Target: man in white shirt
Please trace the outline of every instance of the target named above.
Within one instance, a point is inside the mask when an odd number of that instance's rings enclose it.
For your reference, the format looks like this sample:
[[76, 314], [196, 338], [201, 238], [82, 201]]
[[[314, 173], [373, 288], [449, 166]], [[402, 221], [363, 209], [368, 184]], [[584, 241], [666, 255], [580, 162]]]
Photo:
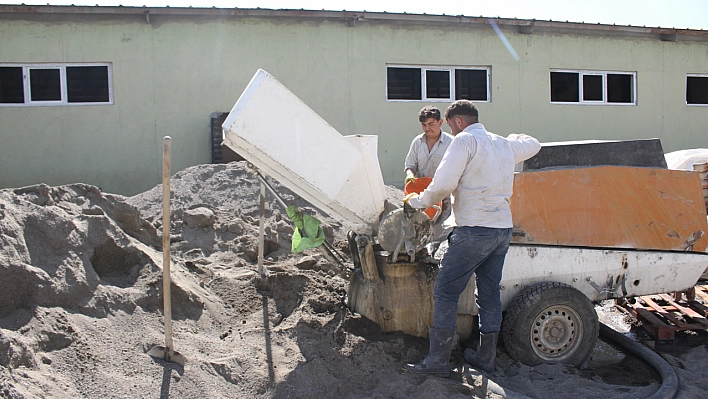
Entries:
[[404, 365], [406, 371], [448, 377], [450, 373], [449, 362], [456, 326], [458, 300], [472, 275], [476, 275], [477, 301], [479, 316], [480, 342], [476, 351], [466, 350], [463, 357], [475, 368], [490, 372], [494, 370], [497, 343], [502, 317], [499, 285], [502, 277], [502, 269], [511, 238], [512, 218], [509, 203], [512, 193], [515, 164], [531, 157], [540, 150], [540, 143], [535, 138], [522, 134], [512, 134], [505, 138], [489, 132], [478, 121], [478, 110], [471, 101], [458, 100], [448, 107], [444, 115], [455, 137], [444, 156], [429, 187], [419, 195], [409, 194], [403, 201], [414, 208], [425, 208], [452, 194], [452, 215], [448, 222], [455, 226], [448, 238], [449, 247], [443, 256], [434, 287], [434, 325], [429, 328], [430, 352], [421, 363]]
[[415, 137], [412, 142], [408, 153], [405, 159], [404, 171], [406, 175], [404, 184], [418, 177], [433, 177], [434, 174], [453, 138], [452, 136], [441, 129], [443, 122], [439, 108], [431, 106], [425, 106], [419, 113], [419, 120], [423, 129], [423, 133]]

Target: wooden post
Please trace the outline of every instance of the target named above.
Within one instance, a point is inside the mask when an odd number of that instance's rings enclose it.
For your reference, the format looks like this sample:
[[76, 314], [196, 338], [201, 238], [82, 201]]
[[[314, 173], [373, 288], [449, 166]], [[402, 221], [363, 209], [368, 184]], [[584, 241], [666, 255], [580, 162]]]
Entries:
[[265, 268], [263, 263], [264, 261], [264, 229], [265, 207], [265, 194], [266, 188], [263, 182], [261, 182], [260, 187], [260, 215], [259, 226], [258, 249], [258, 271], [261, 276], [264, 276], [266, 273]]
[[170, 180], [171, 158], [171, 137], [165, 135], [164, 139], [163, 156], [163, 174], [162, 178], [163, 190], [163, 217], [162, 222], [163, 238], [162, 242], [163, 250], [163, 286], [165, 337], [165, 360], [169, 361], [173, 354], [172, 329], [171, 306], [171, 293], [170, 262], [170, 237], [171, 233], [170, 224]]

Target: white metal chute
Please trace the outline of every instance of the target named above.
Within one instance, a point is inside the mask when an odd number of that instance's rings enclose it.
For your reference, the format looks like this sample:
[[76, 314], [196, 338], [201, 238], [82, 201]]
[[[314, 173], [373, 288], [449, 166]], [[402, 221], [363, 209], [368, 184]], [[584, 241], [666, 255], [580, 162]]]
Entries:
[[386, 198], [383, 181], [377, 157], [377, 136], [343, 136], [270, 74], [263, 70], [258, 70], [222, 125], [224, 136], [223, 144], [229, 147], [245, 159], [318, 208], [336, 218], [356, 232], [362, 234], [371, 234], [375, 229]]
[[[376, 201], [375, 212], [374, 216], [377, 221], [380, 213], [383, 209], [383, 204], [386, 199], [385, 187], [378, 159], [377, 147], [378, 145], [378, 136], [372, 135], [343, 136], [343, 138], [359, 150], [363, 161], [358, 165], [357, 175], [363, 174], [366, 178], [361, 180], [367, 185], [364, 187], [358, 187], [355, 185], [347, 185], [346, 189], [339, 193], [352, 192], [346, 196], [366, 194], [369, 193], [373, 201]], [[366, 192], [361, 193], [362, 190]]]

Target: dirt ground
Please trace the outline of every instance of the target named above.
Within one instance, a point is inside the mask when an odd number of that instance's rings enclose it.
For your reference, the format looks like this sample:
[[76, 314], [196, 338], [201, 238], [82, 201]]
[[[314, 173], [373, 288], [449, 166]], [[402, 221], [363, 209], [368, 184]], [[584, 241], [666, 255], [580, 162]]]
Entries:
[[[450, 379], [412, 375], [400, 370], [404, 362], [419, 361], [427, 352], [427, 340], [398, 333], [382, 333], [376, 325], [346, 308], [346, 293], [351, 265], [339, 266], [315, 248], [294, 256], [289, 250], [293, 227], [283, 209], [268, 195], [265, 254], [270, 275], [262, 279], [257, 272], [258, 202], [259, 183], [241, 162], [222, 165], [201, 165], [178, 172], [172, 179], [171, 234], [172, 300], [174, 348], [188, 360], [184, 366], [155, 359], [145, 353], [154, 346], [164, 344], [162, 308], [161, 186], [130, 198], [101, 192], [97, 187], [81, 184], [53, 187], [42, 185], [0, 191], [0, 397], [7, 398], [467, 398], [521, 397], [544, 398], [642, 398], [651, 396], [660, 387], [660, 376], [644, 362], [599, 339], [586, 369], [558, 365], [526, 366], [511, 360], [500, 346], [496, 372], [482, 375], [465, 364], [459, 348], [453, 352], [454, 373]], [[671, 343], [654, 343], [622, 313], [608, 304], [596, 308], [602, 321], [655, 348], [677, 373], [680, 387], [677, 398], [705, 397], [708, 389], [708, 354], [705, 331], [681, 334]], [[274, 182], [284, 200], [323, 220], [325, 233], [339, 250], [347, 253], [343, 227]], [[389, 198], [399, 199], [401, 191], [389, 186]]]

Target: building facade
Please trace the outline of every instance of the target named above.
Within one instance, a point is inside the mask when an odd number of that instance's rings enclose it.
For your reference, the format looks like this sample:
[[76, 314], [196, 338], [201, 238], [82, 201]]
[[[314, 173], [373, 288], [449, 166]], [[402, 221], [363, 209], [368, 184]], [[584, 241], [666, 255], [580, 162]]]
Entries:
[[402, 184], [403, 161], [412, 138], [421, 132], [416, 113], [425, 105], [436, 105], [442, 110], [457, 98], [470, 98], [478, 104], [481, 122], [491, 131], [503, 135], [519, 132], [531, 134], [543, 141], [600, 140], [661, 138], [665, 152], [708, 146], [708, 32], [700, 31], [510, 19], [493, 19], [459, 16], [259, 9], [36, 6], [0, 6], [0, 189], [42, 183], [53, 185], [81, 182], [96, 185], [108, 192], [131, 195], [150, 189], [161, 181], [162, 137], [172, 136], [172, 173], [187, 167], [212, 161], [210, 114], [229, 111], [258, 68], [267, 70], [342, 134], [373, 134], [379, 136], [379, 159], [386, 184]]

